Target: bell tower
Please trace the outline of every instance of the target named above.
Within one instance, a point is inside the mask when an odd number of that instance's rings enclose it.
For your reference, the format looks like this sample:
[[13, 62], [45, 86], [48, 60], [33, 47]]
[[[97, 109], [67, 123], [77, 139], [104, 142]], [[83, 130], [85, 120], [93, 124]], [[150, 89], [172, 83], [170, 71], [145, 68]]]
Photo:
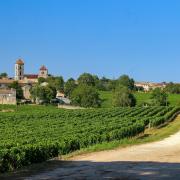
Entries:
[[15, 64], [15, 80], [19, 81], [17, 80], [23, 80], [24, 78], [24, 63], [22, 59], [18, 59]]
[[38, 77], [41, 77], [46, 79], [48, 76], [48, 70], [44, 65], [40, 68]]

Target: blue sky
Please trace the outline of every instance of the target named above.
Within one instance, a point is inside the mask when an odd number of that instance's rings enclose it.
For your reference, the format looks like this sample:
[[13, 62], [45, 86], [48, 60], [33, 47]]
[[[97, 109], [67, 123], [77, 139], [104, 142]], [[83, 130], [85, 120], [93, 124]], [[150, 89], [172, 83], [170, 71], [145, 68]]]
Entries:
[[8, 72], [12, 77], [14, 73], [14, 64], [17, 58], [22, 57], [25, 61], [25, 69], [26, 73], [37, 73], [40, 66], [43, 64], [47, 66], [51, 74], [62, 75], [66, 79], [72, 77], [76, 78], [80, 74], [84, 72], [88, 72], [111, 78], [115, 78], [123, 74], [128, 74], [138, 81], [171, 81], [180, 82], [180, 6], [180, 1], [176, 0], [78, 0], [0, 0], [0, 72]]

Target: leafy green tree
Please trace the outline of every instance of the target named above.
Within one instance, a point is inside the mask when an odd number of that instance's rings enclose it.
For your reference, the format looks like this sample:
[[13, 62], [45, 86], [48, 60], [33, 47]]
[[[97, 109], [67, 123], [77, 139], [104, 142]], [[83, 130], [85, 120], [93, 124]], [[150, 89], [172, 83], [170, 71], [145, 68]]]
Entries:
[[96, 86], [97, 89], [101, 91], [106, 91], [107, 89], [107, 85], [109, 81], [110, 80], [104, 77], [103, 76], [100, 80], [99, 78], [99, 82]]
[[153, 100], [153, 105], [161, 106], [165, 106], [168, 105], [168, 97], [167, 93], [163, 90], [159, 88], [157, 88], [153, 90], [151, 96], [152, 102]]
[[97, 75], [93, 75], [95, 87], [98, 85], [100, 80], [98, 76]]
[[47, 80], [48, 84], [52, 87], [53, 87], [58, 91], [59, 91], [63, 92], [64, 90], [64, 80], [62, 76], [52, 77], [53, 76], [47, 78]]
[[143, 87], [139, 87], [135, 86], [134, 90], [137, 91], [139, 91], [144, 92], [144, 88]]
[[109, 79], [104, 76], [99, 80], [104, 83], [107, 83], [111, 80]]
[[75, 80], [73, 78], [69, 78], [71, 79], [68, 79], [66, 83], [65, 82], [64, 92], [67, 97], [70, 97], [73, 91], [77, 86]]
[[116, 107], [131, 107], [136, 105], [136, 99], [129, 89], [128, 88], [128, 87], [120, 85], [114, 90], [113, 97], [113, 106]]
[[56, 96], [57, 92], [55, 88], [50, 86], [43, 87], [45, 88], [45, 93], [46, 97], [45, 95], [47, 101], [49, 102], [53, 99], [57, 97]]
[[38, 78], [38, 84], [42, 84], [42, 83], [46, 82], [46, 79], [42, 77]]
[[75, 89], [74, 90], [72, 93], [71, 98], [72, 104], [87, 108], [88, 107], [100, 107], [101, 103], [100, 96], [99, 98], [99, 93], [97, 91], [95, 87], [90, 86], [82, 84], [80, 85]]
[[116, 80], [112, 80], [105, 77], [101, 77], [103, 78], [99, 79], [99, 81], [97, 85], [96, 86], [98, 90], [105, 91], [110, 91], [115, 89], [116, 85]]
[[36, 99], [37, 98], [41, 98], [39, 97], [43, 96], [43, 92], [40, 96], [40, 87], [42, 86], [36, 85], [30, 89], [31, 98], [32, 98], [34, 102]]
[[83, 74], [79, 76], [78, 80], [78, 84], [82, 85], [85, 84], [83, 85], [95, 86], [95, 80], [94, 76], [88, 73], [83, 73]]
[[167, 85], [165, 89], [166, 92], [174, 94], [180, 94], [180, 84], [175, 84], [171, 82], [168, 84]]
[[51, 99], [54, 99], [56, 96], [56, 89], [54, 87], [50, 87], [49, 85], [44, 87], [44, 86], [37, 85], [33, 87], [30, 92], [31, 92], [31, 95], [34, 101], [37, 99], [41, 100], [45, 102], [50, 103]]
[[8, 74], [4, 72], [5, 73], [1, 73], [0, 75], [0, 78], [8, 77]]
[[128, 89], [133, 90], [134, 90], [135, 86], [134, 84], [134, 80], [127, 75], [122, 75], [117, 81], [117, 85], [120, 86], [118, 85], [126, 86]]
[[114, 90], [115, 90], [117, 84], [117, 80], [110, 80], [107, 87], [109, 87], [107, 89], [111, 91]]
[[12, 88], [16, 90], [16, 98], [19, 100], [24, 98], [23, 93], [23, 91], [21, 87], [18, 83], [19, 82], [15, 81], [13, 83], [9, 85], [9, 88]]
[[55, 80], [55, 86], [56, 90], [63, 92], [64, 90], [64, 80], [62, 76], [58, 76], [60, 77], [56, 77]]

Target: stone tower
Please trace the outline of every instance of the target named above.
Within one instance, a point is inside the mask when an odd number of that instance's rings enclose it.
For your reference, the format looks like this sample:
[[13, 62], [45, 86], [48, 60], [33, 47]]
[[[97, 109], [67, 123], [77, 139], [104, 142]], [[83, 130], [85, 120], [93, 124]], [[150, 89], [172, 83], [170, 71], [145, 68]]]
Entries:
[[23, 80], [24, 78], [24, 63], [22, 59], [18, 59], [15, 64], [15, 80], [19, 81], [17, 80]]
[[48, 76], [48, 69], [43, 65], [40, 69], [38, 77], [47, 78]]

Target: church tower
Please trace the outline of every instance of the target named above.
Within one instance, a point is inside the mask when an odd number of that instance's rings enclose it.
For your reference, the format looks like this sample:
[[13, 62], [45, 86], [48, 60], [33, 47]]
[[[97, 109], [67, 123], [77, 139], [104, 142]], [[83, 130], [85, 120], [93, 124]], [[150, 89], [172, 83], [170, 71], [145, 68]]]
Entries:
[[38, 77], [41, 77], [46, 79], [48, 76], [48, 69], [43, 65], [40, 69]]
[[24, 63], [22, 59], [18, 59], [15, 64], [15, 80], [19, 81], [17, 80], [23, 80], [24, 78]]

